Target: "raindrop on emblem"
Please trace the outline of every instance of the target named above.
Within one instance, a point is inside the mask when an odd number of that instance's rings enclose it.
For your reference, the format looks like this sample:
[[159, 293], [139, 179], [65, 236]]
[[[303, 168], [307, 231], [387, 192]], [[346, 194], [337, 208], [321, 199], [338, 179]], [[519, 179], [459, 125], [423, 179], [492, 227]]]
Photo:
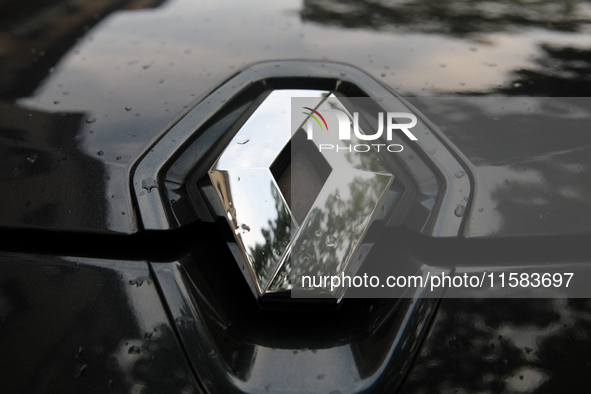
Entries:
[[227, 216], [230, 221], [231, 221], [235, 218], [236, 210], [233, 208], [229, 208], [227, 212]]
[[454, 211], [454, 213], [457, 217], [461, 217], [465, 214], [465, 210], [467, 208], [463, 205], [458, 205]]
[[153, 188], [158, 188], [158, 184], [156, 180], [147, 178], [143, 180], [142, 181], [142, 188], [148, 191], [149, 194]]
[[328, 235], [326, 238], [326, 246], [331, 247], [336, 247], [336, 237], [332, 235]]

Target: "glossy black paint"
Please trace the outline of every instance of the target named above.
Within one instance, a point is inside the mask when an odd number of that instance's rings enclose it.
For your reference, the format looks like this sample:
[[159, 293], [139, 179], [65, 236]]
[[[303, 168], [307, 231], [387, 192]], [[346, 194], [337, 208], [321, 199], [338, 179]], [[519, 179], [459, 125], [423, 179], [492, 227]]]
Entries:
[[60, 393], [68, 392], [103, 393], [109, 391], [122, 393], [140, 390], [155, 393], [162, 392], [197, 393], [201, 391], [186, 360], [162, 305], [146, 262], [140, 262], [42, 256], [38, 257], [3, 253], [0, 257], [0, 350], [0, 385], [5, 393], [27, 392]]
[[521, 392], [534, 393], [585, 392], [589, 384], [589, 378], [591, 342], [589, 338], [590, 323], [589, 314], [591, 306], [588, 299], [547, 299], [501, 300], [447, 299], [442, 302], [430, 333], [401, 393], [473, 392]]
[[[586, 2], [435, 2], [387, 3], [319, 0], [258, 2], [124, 1], [97, 1], [4, 2], [0, 18], [0, 216], [3, 250], [19, 249], [20, 255], [1, 254], [0, 271], [2, 320], [0, 324], [0, 379], [7, 392], [105, 392], [112, 380], [114, 391], [129, 392], [142, 386], [148, 391], [198, 390], [178, 343], [153, 285], [129, 285], [129, 281], [149, 274], [146, 263], [131, 262], [135, 253], [148, 261], [154, 244], [162, 262], [168, 244], [157, 235], [136, 238], [118, 260], [105, 261], [51, 257], [46, 254], [117, 256], [118, 247], [102, 248], [99, 243], [108, 239], [96, 233], [145, 233], [138, 224], [130, 179], [136, 162], [179, 119], [225, 81], [253, 63], [286, 59], [341, 62], [353, 65], [406, 96], [464, 95], [533, 96], [587, 96], [591, 88], [588, 32], [591, 19]], [[444, 300], [402, 392], [481, 391], [557, 392], [586, 390], [589, 384], [588, 300]], [[492, 228], [487, 218], [471, 226], [466, 236], [535, 235], [525, 246], [515, 240], [471, 247], [466, 259], [498, 252], [504, 259], [531, 258], [527, 247], [543, 247], [533, 255], [559, 261], [585, 258], [588, 237], [538, 237], [543, 234], [588, 232], [589, 139], [583, 129], [564, 147], [556, 145], [556, 135], [540, 135], [528, 128], [527, 137], [537, 137], [537, 145], [530, 146], [509, 127], [502, 137], [517, 151], [506, 150], [493, 133], [480, 133], [477, 141], [468, 121], [463, 124], [422, 107], [468, 159], [494, 199], [473, 203], [473, 209], [494, 210], [504, 225]], [[250, 333], [269, 348], [288, 349], [280, 342], [292, 339], [279, 330]], [[151, 348], [144, 334], [164, 323], [168, 329], [152, 338], [159, 346], [151, 368], [143, 350]], [[220, 236], [210, 227], [185, 229], [186, 247], [205, 233]], [[544, 211], [531, 204], [537, 194], [545, 194]], [[539, 176], [540, 182], [526, 185], [519, 174]], [[460, 241], [434, 249], [442, 252], [466, 245]], [[58, 244], [42, 248], [35, 244], [43, 236]], [[316, 331], [305, 326], [298, 335], [305, 341]], [[130, 354], [125, 342], [140, 346], [140, 355]], [[419, 252], [429, 245], [419, 238], [414, 246]], [[127, 238], [114, 235], [117, 245], [125, 245]], [[235, 293], [232, 287], [225, 288], [230, 303]], [[114, 354], [128, 363], [111, 364]], [[265, 309], [269, 320], [282, 315]], [[192, 282], [198, 276], [186, 267]], [[529, 196], [523, 203], [516, 200], [525, 193]], [[225, 354], [231, 362], [232, 347]], [[242, 358], [235, 365], [248, 365]], [[555, 194], [554, 187], [567, 193]]]

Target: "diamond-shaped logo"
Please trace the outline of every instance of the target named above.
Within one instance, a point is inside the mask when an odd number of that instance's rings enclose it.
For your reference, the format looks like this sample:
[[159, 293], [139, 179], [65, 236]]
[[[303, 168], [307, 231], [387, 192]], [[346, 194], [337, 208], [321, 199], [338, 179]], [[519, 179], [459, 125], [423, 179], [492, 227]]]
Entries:
[[[259, 296], [272, 293], [282, 293], [293, 289], [313, 291], [304, 287], [299, 279], [302, 275], [333, 276], [356, 272], [371, 246], [362, 242], [380, 208], [394, 178], [381, 157], [370, 144], [367, 150], [344, 149], [322, 150], [322, 146], [339, 146], [339, 135], [334, 131], [343, 118], [331, 117], [330, 113], [338, 112], [350, 118], [350, 113], [339, 98], [327, 91], [301, 90], [274, 90], [261, 104], [239, 130], [228, 146], [208, 172], [214, 192], [206, 193], [219, 216], [223, 216], [233, 232], [235, 242], [230, 245], [253, 291]], [[349, 147], [360, 140], [353, 134]], [[343, 294], [327, 294], [338, 298]]]

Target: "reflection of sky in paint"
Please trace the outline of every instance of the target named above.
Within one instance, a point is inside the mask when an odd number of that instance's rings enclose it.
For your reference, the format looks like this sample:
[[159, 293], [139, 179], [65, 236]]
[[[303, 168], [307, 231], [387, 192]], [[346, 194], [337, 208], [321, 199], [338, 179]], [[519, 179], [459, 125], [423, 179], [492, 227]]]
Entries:
[[[93, 108], [92, 102], [109, 97], [113, 106], [119, 108], [128, 105], [128, 93], [109, 94], [131, 84], [140, 98], [158, 94], [162, 103], [188, 91], [200, 93], [217, 85], [224, 79], [252, 62], [288, 58], [321, 59], [346, 62], [361, 68], [392, 86], [419, 94], [424, 89], [442, 91], [473, 91], [503, 83], [507, 74], [515, 69], [532, 65], [532, 57], [540, 54], [538, 44], [543, 43], [581, 47], [588, 46], [588, 35], [584, 33], [570, 33], [533, 29], [520, 32], [519, 36], [507, 32], [486, 34], [478, 40], [461, 39], [437, 34], [417, 33], [395, 34], [391, 32], [348, 29], [303, 22], [297, 12], [303, 7], [300, 1], [248, 2], [221, 2], [178, 0], [169, 2], [154, 10], [119, 11], [106, 18], [59, 63], [56, 71], [26, 104], [51, 111], [58, 110], [52, 103], [61, 90], [55, 86], [58, 82], [65, 88], [75, 82], [87, 88], [89, 93], [82, 101], [64, 99], [59, 110], [81, 111]], [[139, 77], [135, 74], [138, 69], [146, 71]], [[166, 78], [163, 84], [158, 83], [161, 78]], [[105, 103], [96, 103], [100, 108]]]
[[[114, 13], [99, 24], [57, 64], [56, 70], [30, 99], [24, 100], [27, 106], [50, 111], [87, 111], [94, 108], [117, 109], [136, 105], [138, 100], [153, 100], [161, 108], [167, 101], [172, 111], [178, 112], [186, 101], [216, 86], [240, 69], [254, 62], [287, 58], [323, 59], [353, 64], [394, 87], [418, 94], [424, 89], [442, 91], [471, 91], [494, 87], [505, 82], [506, 74], [518, 68], [532, 66], [532, 58], [540, 54], [538, 44], [543, 43], [581, 47], [588, 46], [588, 35], [584, 33], [568, 33], [535, 29], [522, 31], [518, 36], [508, 33], [490, 33], [477, 41], [424, 33], [394, 34], [390, 32], [338, 28], [303, 22], [297, 13], [303, 5], [298, 1], [256, 2], [220, 2], [180, 0], [168, 2], [158, 9]], [[75, 85], [88, 93], [74, 100], [62, 96], [62, 92]], [[61, 101], [59, 108], [52, 104], [58, 96]], [[141, 117], [150, 117], [150, 111], [144, 111]]]
[[[416, 92], [433, 87], [439, 91], [477, 90], [502, 83], [506, 72], [532, 65], [531, 57], [539, 54], [538, 44], [542, 42], [559, 45], [588, 46], [588, 35], [584, 33], [566, 33], [539, 29], [520, 32], [519, 36], [508, 33], [490, 33], [477, 41], [424, 33], [400, 34], [359, 29], [346, 29], [302, 22], [297, 13], [302, 6], [299, 1], [249, 2], [220, 2], [180, 0], [169, 2], [154, 10], [119, 11], [106, 18], [59, 63], [57, 69], [26, 104], [51, 111], [58, 110], [53, 104], [54, 98], [62, 93], [58, 83], [65, 89], [74, 82], [87, 88], [89, 94], [80, 101], [63, 99], [59, 110], [83, 111], [93, 107], [92, 100], [101, 101], [108, 97], [115, 108], [131, 104], [125, 100], [129, 94], [109, 94], [131, 85], [141, 98], [156, 94], [165, 101], [188, 91], [201, 93], [252, 62], [284, 58], [326, 59], [354, 64], [393, 86]], [[145, 68], [145, 72], [131, 80], [129, 71]], [[166, 76], [164, 84], [157, 83]]]

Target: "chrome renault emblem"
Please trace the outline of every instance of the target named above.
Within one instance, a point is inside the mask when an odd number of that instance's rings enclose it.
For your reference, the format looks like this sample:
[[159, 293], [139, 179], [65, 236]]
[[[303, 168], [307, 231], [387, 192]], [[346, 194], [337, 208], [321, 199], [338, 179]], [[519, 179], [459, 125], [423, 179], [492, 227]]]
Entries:
[[[318, 149], [322, 145], [339, 145], [338, 134], [325, 131], [305, 134], [305, 129], [310, 130], [311, 115], [336, 110], [349, 114], [341, 100], [327, 91], [303, 90], [275, 90], [268, 96], [243, 125], [208, 172], [213, 189], [206, 193], [218, 216], [223, 216], [232, 230], [235, 242], [231, 247], [252, 289], [259, 296], [293, 289], [300, 275], [337, 275], [356, 272], [369, 246], [363, 244], [364, 237], [379, 209], [394, 178], [381, 157], [375, 150], [363, 152]], [[291, 179], [291, 207], [272, 171], [283, 152], [291, 147], [293, 166], [298, 145], [312, 143], [327, 169], [327, 176], [310, 206], [298, 207], [297, 192], [308, 188], [304, 181]], [[354, 134], [350, 142], [360, 142]], [[328, 294], [338, 298], [343, 294]]]

